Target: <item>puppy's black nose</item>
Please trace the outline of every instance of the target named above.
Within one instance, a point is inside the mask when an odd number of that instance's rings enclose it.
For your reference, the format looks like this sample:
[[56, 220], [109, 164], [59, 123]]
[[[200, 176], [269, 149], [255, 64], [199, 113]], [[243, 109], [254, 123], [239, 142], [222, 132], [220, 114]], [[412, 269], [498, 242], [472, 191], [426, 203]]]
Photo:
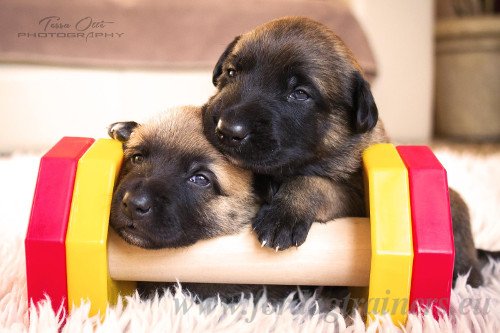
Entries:
[[221, 119], [219, 119], [216, 129], [216, 134], [220, 141], [228, 145], [235, 146], [239, 145], [249, 134], [248, 128], [241, 124], [236, 122], [230, 123], [225, 122]]
[[126, 216], [134, 220], [138, 220], [142, 219], [146, 217], [151, 214], [152, 208], [152, 202], [151, 197], [147, 194], [143, 192], [135, 193], [127, 191], [124, 196], [122, 200], [122, 209]]

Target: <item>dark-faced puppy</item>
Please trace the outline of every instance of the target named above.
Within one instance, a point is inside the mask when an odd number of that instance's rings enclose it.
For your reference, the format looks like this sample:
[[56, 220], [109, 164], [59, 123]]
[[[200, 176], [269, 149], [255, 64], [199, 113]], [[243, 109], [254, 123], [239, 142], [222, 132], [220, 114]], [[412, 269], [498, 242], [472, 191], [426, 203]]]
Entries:
[[202, 131], [200, 107], [183, 107], [167, 112], [153, 121], [140, 125], [134, 122], [116, 123], [110, 126], [110, 135], [124, 143], [124, 161], [112, 201], [110, 223], [120, 236], [131, 244], [146, 248], [179, 247], [189, 245], [199, 240], [239, 232], [250, 223], [257, 210], [257, 205], [252, 188], [252, 176], [250, 172], [241, 169], [229, 163], [204, 137]]
[[[255, 186], [264, 202], [253, 224], [260, 241], [267, 246], [281, 250], [304, 243], [312, 222], [325, 222], [342, 216], [366, 216], [364, 198], [361, 157], [362, 151], [372, 144], [388, 141], [369, 87], [358, 64], [349, 50], [335, 34], [322, 24], [306, 18], [289, 17], [272, 21], [236, 38], [223, 53], [216, 65], [213, 74], [213, 82], [218, 92], [203, 106], [203, 123], [205, 136], [236, 165], [252, 170], [257, 174]], [[453, 219], [457, 243], [456, 272], [463, 273], [472, 268], [471, 283], [477, 286], [481, 281], [466, 209], [453, 193], [452, 200]]]
[[282, 249], [302, 244], [313, 221], [325, 222], [339, 216], [365, 216], [361, 170], [361, 152], [371, 144], [387, 141], [370, 89], [351, 53], [337, 36], [320, 23], [304, 18], [284, 18], [267, 23], [235, 39], [228, 47], [215, 67], [213, 79], [218, 91], [203, 108], [204, 130], [206, 137], [236, 164], [262, 175], [257, 185], [269, 200], [262, 208], [254, 226], [261, 242], [271, 247]]

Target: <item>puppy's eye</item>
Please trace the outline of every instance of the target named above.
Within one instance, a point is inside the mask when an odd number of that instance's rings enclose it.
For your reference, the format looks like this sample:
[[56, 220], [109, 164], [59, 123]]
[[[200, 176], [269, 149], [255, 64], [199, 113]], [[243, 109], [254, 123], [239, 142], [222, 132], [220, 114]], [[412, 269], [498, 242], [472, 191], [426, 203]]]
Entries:
[[300, 89], [296, 89], [291, 93], [289, 97], [296, 100], [300, 101], [304, 101], [309, 99], [310, 97], [304, 90]]
[[141, 164], [144, 160], [144, 156], [140, 154], [135, 154], [130, 158], [132, 159], [130, 159], [132, 163], [137, 165]]
[[210, 180], [204, 175], [200, 174], [196, 174], [189, 178], [189, 182], [190, 182], [199, 186], [205, 187], [209, 185], [210, 185]]
[[233, 68], [229, 68], [227, 71], [227, 75], [232, 78], [234, 78], [236, 75], [236, 70]]

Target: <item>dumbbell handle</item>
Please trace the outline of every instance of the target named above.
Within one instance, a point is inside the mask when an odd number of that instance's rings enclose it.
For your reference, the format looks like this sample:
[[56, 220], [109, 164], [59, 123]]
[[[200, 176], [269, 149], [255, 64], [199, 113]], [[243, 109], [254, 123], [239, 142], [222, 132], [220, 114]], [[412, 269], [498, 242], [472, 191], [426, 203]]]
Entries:
[[248, 230], [236, 235], [225, 236], [198, 242], [189, 247], [174, 249], [148, 250], [127, 244], [111, 229], [108, 238], [108, 262], [111, 279], [127, 281], [188, 282], [251, 284], [312, 285], [368, 286], [369, 282], [371, 254], [370, 229], [369, 218], [341, 218], [324, 224], [314, 223], [304, 244], [299, 247], [277, 252], [267, 247], [261, 247], [255, 234]]

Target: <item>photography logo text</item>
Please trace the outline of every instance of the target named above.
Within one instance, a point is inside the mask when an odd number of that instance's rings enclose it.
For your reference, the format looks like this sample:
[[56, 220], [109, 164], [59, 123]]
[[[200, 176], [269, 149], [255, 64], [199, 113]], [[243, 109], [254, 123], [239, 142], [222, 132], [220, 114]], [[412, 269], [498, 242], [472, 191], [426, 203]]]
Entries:
[[27, 39], [44, 39], [48, 38], [67, 39], [80, 39], [86, 41], [93, 39], [113, 39], [122, 38], [124, 34], [123, 32], [117, 32], [112, 30], [115, 22], [107, 20], [93, 18], [89, 16], [78, 19], [74, 21], [66, 21], [58, 16], [48, 16], [38, 20], [38, 31], [24, 32], [19, 32], [17, 35], [18, 38]]

